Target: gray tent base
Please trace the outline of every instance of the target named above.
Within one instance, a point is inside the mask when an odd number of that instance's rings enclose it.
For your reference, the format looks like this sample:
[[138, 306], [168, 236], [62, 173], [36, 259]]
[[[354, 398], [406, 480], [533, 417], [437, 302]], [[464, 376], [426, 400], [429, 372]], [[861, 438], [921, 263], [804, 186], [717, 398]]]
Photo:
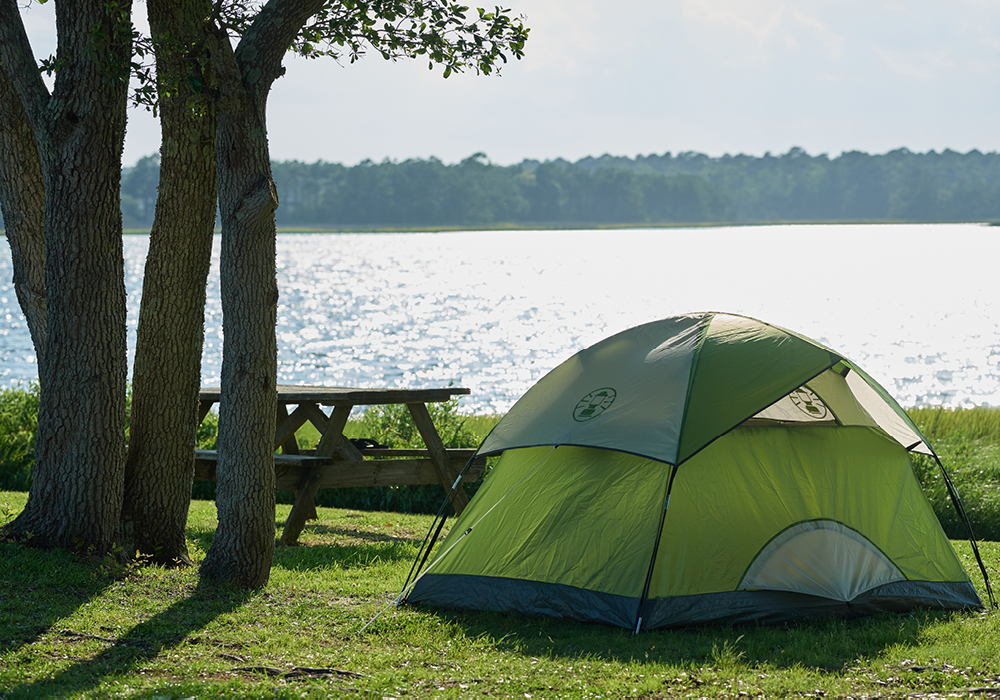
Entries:
[[[906, 612], [919, 609], [940, 610], [980, 610], [983, 606], [971, 582], [899, 581], [878, 586], [847, 602], [793, 592], [762, 590], [733, 591], [648, 600], [643, 606], [641, 630], [713, 623], [730, 624], [751, 623], [777, 624], [824, 616], [854, 617], [879, 612]], [[429, 604], [456, 609], [513, 612], [536, 618], [563, 618], [635, 629], [638, 599], [587, 590], [571, 586], [516, 579], [457, 574], [437, 575], [428, 573], [422, 577], [419, 595], [410, 595], [404, 602]]]

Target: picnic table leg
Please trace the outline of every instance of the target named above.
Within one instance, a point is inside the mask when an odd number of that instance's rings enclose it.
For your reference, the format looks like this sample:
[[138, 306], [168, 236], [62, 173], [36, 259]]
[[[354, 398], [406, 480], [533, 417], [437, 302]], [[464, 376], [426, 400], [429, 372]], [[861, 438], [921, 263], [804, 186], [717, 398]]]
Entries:
[[199, 426], [202, 423], [214, 404], [214, 401], [199, 401], [199, 412], [198, 422]]
[[284, 454], [300, 454], [297, 442], [295, 436], [295, 430], [305, 422], [305, 419], [289, 421], [289, 416], [286, 404], [280, 403], [277, 405], [276, 418], [276, 440], [275, 449], [281, 448]]
[[343, 433], [353, 406], [343, 405], [336, 406], [328, 422], [325, 430], [315, 452], [316, 456], [325, 457], [332, 457], [336, 455], [347, 461], [362, 461], [364, 458], [360, 451], [348, 440], [344, 438]]
[[296, 498], [279, 541], [286, 546], [296, 546], [298, 538], [308, 519], [316, 519], [316, 514], [314, 498], [318, 490], [321, 477], [320, 468], [313, 467], [308, 473], [295, 492]]
[[469, 503], [469, 497], [460, 483], [453, 491], [452, 487], [459, 474], [452, 472], [450, 460], [425, 404], [420, 403], [406, 404], [430, 454], [431, 459], [437, 470], [439, 479], [446, 492], [450, 494], [450, 499], [457, 514], [460, 514]]
[[[285, 525], [280, 541], [289, 546], [295, 546], [307, 519], [316, 519], [315, 500], [322, 474], [322, 467], [315, 466], [311, 468], [296, 492], [296, 499]], [[345, 447], [341, 443], [342, 433], [353, 406], [337, 406], [329, 419], [325, 421], [323, 434], [315, 452], [316, 456], [329, 457], [338, 452], [345, 453]], [[351, 443], [344, 441], [345, 445], [353, 450], [359, 460], [364, 458]], [[350, 453], [347, 459], [355, 459], [354, 454]], [[323, 415], [316, 406], [316, 411]]]
[[[276, 441], [275, 449], [281, 448], [283, 454], [300, 454], [293, 427], [296, 421], [289, 421], [287, 406], [283, 403], [278, 403], [276, 411]], [[311, 504], [304, 516], [304, 520], [315, 520], [319, 518], [316, 511], [314, 502], [310, 500]], [[293, 492], [295, 497], [295, 502], [298, 503], [301, 491], [296, 488]], [[277, 441], [284, 437], [282, 442]], [[299, 534], [296, 532], [296, 539]], [[288, 519], [291, 520], [291, 514]], [[301, 525], [298, 530], [301, 531]]]

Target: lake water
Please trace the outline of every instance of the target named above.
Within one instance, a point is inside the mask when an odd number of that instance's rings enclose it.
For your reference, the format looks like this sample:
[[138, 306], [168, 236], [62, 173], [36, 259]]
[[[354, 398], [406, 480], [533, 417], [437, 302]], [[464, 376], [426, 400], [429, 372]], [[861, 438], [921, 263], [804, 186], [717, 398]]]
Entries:
[[[473, 389], [460, 403], [469, 411], [504, 411], [543, 374], [578, 350], [627, 327], [679, 313], [713, 310], [749, 315], [803, 333], [852, 358], [906, 405], [1000, 405], [1000, 284], [997, 280], [1000, 229], [981, 225], [943, 224], [939, 225], [825, 225], [621, 230], [473, 232], [417, 234], [283, 234], [278, 237], [279, 308], [278, 313], [279, 382], [338, 385], [428, 387], [452, 384]], [[33, 380], [37, 375], [29, 337], [12, 288], [9, 249], [5, 245], [0, 260], [0, 382]], [[218, 384], [223, 340], [219, 295], [217, 238], [206, 316], [203, 384]], [[134, 343], [147, 236], [125, 237], [131, 354]]]

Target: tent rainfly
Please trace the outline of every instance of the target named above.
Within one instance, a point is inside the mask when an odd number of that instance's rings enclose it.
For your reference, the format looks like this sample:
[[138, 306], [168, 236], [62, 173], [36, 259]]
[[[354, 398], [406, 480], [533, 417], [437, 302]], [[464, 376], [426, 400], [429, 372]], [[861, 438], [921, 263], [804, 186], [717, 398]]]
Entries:
[[[542, 378], [509, 411], [478, 449], [477, 455], [502, 455], [423, 573], [400, 595], [400, 602], [574, 619], [640, 630], [712, 622], [783, 621], [824, 614], [849, 615], [920, 608], [969, 610], [983, 605], [915, 478], [908, 452], [937, 456], [918, 428], [881, 386], [845, 357], [801, 335], [750, 318], [720, 313], [700, 313], [667, 318], [626, 330], [574, 355]], [[436, 535], [426, 541], [412, 573], [419, 573], [428, 560]], [[965, 513], [946, 475], [953, 500], [963, 518]]]

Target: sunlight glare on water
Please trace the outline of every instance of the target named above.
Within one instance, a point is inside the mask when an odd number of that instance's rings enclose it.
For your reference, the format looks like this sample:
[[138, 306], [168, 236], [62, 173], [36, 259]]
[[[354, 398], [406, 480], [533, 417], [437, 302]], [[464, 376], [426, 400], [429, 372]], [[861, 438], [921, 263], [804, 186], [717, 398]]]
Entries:
[[[1000, 405], [1000, 309], [993, 265], [1000, 257], [999, 229], [972, 225], [833, 225], [579, 231], [518, 231], [411, 234], [283, 234], [278, 237], [278, 382], [358, 386], [466, 386], [474, 393], [460, 400], [464, 410], [503, 411], [550, 369], [580, 349], [624, 328], [675, 314], [711, 310], [746, 314], [808, 335], [855, 360], [906, 405]], [[35, 377], [31, 345], [10, 284], [9, 250], [0, 264], [6, 284], [0, 291], [5, 322], [0, 370], [8, 381]], [[221, 365], [222, 327], [216, 247], [207, 308], [203, 384], [218, 384]], [[132, 347], [147, 237], [129, 236], [125, 239]]]

